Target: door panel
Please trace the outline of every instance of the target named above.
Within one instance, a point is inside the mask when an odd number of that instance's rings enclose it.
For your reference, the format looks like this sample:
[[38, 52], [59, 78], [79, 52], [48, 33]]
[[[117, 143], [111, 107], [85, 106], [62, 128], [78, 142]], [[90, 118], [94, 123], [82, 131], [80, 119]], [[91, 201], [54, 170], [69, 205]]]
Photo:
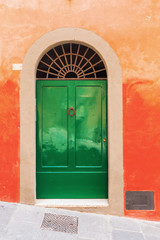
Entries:
[[106, 185], [107, 179], [106, 172], [90, 172], [90, 174], [87, 172], [44, 172], [42, 173], [38, 172], [37, 175], [37, 198], [46, 199], [58, 198], [61, 199], [68, 198], [72, 199], [91, 198], [107, 198], [107, 190]]
[[[76, 80], [56, 81], [38, 80], [36, 84], [37, 112], [37, 121], [36, 125], [37, 133], [36, 146], [37, 150], [36, 157], [36, 176], [37, 198], [107, 198], [108, 194], [108, 185], [107, 180], [108, 176], [107, 163], [107, 141], [103, 143], [103, 138], [107, 138], [106, 97], [107, 88], [106, 81]], [[71, 106], [76, 110], [75, 116], [70, 116], [66, 113]]]
[[87, 86], [77, 86], [76, 89], [76, 112], [77, 110], [76, 119], [76, 147], [75, 151], [76, 155], [76, 166], [81, 166], [85, 167], [90, 166], [101, 166], [102, 164], [102, 156], [101, 152], [102, 148], [101, 144], [102, 138], [102, 124], [101, 117], [102, 119], [101, 108], [101, 86], [91, 86], [93, 87]]
[[42, 112], [41, 133], [40, 137], [41, 135], [42, 147], [41, 145], [42, 153], [42, 167], [49, 166], [56, 166], [54, 167], [61, 166], [67, 166], [68, 160], [68, 134], [67, 114], [63, 113], [67, 111], [67, 104], [68, 100], [67, 87], [55, 87], [51, 86], [53, 87], [43, 87], [42, 90]]

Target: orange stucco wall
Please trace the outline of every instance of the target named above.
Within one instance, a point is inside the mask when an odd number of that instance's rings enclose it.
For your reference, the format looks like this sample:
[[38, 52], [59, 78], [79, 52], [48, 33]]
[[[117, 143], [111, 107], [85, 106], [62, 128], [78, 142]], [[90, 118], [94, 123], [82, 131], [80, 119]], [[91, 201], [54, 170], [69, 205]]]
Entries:
[[160, 219], [160, 128], [160, 20], [160, 1], [156, 0], [134, 0], [130, 1], [126, 0], [113, 1], [105, 0], [34, 0], [30, 1], [20, 0], [0, 0], [0, 27], [1, 31], [0, 38], [0, 164], [0, 200], [9, 201], [19, 201], [19, 172], [20, 160], [19, 156], [20, 142], [19, 98], [20, 82], [20, 71], [12, 71], [12, 64], [17, 63], [22, 63], [25, 55], [28, 49], [39, 37], [47, 32], [60, 27], [80, 27], [94, 32], [103, 38], [109, 43], [116, 53], [118, 57], [122, 68], [123, 86], [124, 120], [124, 190], [151, 190], [155, 192], [155, 211], [125, 211], [125, 215], [149, 219]]

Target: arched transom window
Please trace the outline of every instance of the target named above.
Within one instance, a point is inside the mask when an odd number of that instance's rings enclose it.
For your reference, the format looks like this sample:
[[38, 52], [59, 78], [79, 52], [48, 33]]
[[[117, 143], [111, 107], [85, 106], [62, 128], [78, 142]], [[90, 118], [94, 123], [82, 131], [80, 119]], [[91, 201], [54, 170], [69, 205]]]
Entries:
[[61, 44], [51, 49], [46, 53], [44, 55], [41, 59], [38, 65], [36, 75], [37, 79], [105, 79], [107, 78], [107, 74], [105, 66], [103, 61], [101, 57], [94, 50], [87, 46], [78, 43], [70, 42], [72, 43], [67, 43]]

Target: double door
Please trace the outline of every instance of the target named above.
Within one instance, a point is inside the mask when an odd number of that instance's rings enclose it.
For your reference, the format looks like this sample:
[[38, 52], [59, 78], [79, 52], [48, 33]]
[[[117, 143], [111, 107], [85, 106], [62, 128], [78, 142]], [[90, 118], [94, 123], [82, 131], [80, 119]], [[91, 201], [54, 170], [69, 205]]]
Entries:
[[36, 83], [36, 193], [38, 199], [66, 198], [107, 198], [108, 194], [108, 186], [107, 141], [107, 82], [104, 80], [44, 80], [38, 80]]

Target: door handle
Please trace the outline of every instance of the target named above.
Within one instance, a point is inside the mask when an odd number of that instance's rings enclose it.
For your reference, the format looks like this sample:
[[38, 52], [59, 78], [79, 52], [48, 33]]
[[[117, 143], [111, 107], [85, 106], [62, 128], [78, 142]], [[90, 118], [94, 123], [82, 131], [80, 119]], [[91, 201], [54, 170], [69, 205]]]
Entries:
[[[67, 112], [69, 116], [73, 117], [76, 113], [75, 109], [72, 107], [70, 107]], [[70, 114], [70, 111], [74, 111], [73, 114]]]

